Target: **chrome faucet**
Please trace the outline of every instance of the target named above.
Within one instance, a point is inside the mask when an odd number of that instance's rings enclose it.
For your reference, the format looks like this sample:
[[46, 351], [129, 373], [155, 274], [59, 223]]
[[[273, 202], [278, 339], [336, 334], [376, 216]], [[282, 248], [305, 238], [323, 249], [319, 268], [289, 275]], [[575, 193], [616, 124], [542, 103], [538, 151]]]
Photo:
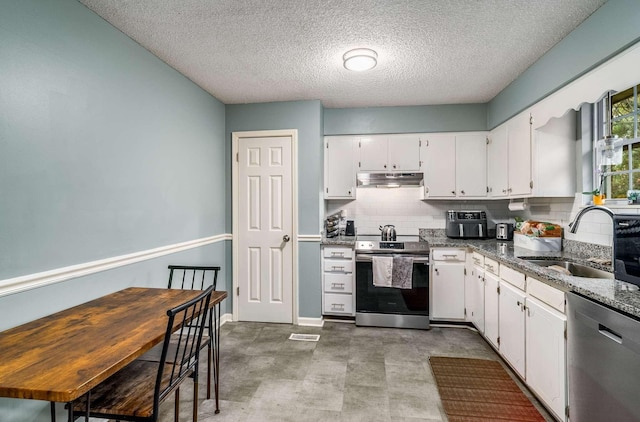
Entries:
[[580, 210], [577, 214], [572, 222], [568, 225], [571, 233], [576, 233], [579, 225], [580, 220], [584, 214], [592, 210], [598, 210], [602, 211], [606, 213], [613, 219], [614, 215], [613, 211], [606, 207], [602, 206], [590, 205]]

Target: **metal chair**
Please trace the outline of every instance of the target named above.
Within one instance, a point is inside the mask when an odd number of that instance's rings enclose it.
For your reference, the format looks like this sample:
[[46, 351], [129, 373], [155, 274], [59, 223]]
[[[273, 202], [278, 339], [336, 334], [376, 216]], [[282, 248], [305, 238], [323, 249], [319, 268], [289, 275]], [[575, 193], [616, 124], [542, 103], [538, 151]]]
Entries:
[[[207, 319], [200, 316], [207, 314], [213, 286], [210, 286], [195, 298], [179, 306], [167, 311], [168, 319], [166, 332], [161, 351], [161, 359], [157, 362], [139, 359], [133, 362], [93, 389], [83, 397], [73, 403], [72, 420], [79, 416], [132, 421], [156, 422], [159, 417], [159, 405], [173, 392], [175, 396], [174, 420], [179, 421], [179, 387], [186, 378], [193, 377], [193, 421], [197, 422], [198, 384], [198, 361], [201, 342]], [[179, 336], [177, 344], [172, 342], [176, 328], [185, 335]], [[198, 325], [191, 324], [191, 321], [198, 321]]]
[[[210, 307], [207, 316], [207, 332], [209, 333], [204, 335], [200, 344], [202, 348], [207, 347], [207, 399], [211, 398], [212, 377], [215, 392], [216, 408], [215, 413], [220, 413], [219, 404], [219, 333], [218, 326], [220, 319], [220, 306]], [[194, 266], [168, 265], [170, 271], [168, 284], [168, 288], [176, 288], [194, 290], [202, 290], [211, 285], [216, 290], [218, 273], [222, 269], [218, 266]], [[155, 361], [159, 361], [161, 349], [156, 347], [141, 357], [140, 359]], [[172, 342], [176, 342], [180, 334], [173, 334]]]

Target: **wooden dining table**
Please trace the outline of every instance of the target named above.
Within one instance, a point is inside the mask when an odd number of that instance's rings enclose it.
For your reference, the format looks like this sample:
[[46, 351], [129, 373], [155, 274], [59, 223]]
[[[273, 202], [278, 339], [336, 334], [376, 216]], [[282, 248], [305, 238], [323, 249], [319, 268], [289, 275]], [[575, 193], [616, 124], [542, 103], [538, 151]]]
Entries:
[[[167, 311], [197, 296], [201, 291], [174, 289], [133, 287], [122, 290], [7, 330], [0, 333], [0, 397], [41, 400], [52, 402], [73, 402], [162, 341], [167, 329]], [[213, 308], [228, 296], [225, 291], [213, 291], [210, 304]], [[55, 418], [55, 408], [52, 403], [52, 419]], [[73, 416], [69, 410], [69, 420]]]

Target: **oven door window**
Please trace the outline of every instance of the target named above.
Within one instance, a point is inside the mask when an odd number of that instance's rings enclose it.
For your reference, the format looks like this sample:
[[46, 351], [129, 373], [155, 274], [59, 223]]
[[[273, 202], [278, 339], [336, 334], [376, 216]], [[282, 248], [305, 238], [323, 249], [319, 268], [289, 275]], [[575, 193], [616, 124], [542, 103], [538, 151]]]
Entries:
[[356, 312], [364, 312], [383, 313], [387, 314], [428, 315], [429, 293], [429, 266], [427, 262], [414, 262], [413, 268], [412, 289], [403, 289], [384, 287], [374, 287], [373, 282], [372, 262], [356, 262]]

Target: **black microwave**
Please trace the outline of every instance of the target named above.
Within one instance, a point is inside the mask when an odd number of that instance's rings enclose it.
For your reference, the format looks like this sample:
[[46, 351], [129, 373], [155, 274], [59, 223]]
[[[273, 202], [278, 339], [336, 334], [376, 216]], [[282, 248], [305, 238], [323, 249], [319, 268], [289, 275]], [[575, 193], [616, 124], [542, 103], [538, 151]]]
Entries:
[[613, 242], [614, 270], [615, 278], [621, 280], [640, 286], [640, 215], [630, 215], [618, 214], [613, 217], [614, 226], [613, 231]]

